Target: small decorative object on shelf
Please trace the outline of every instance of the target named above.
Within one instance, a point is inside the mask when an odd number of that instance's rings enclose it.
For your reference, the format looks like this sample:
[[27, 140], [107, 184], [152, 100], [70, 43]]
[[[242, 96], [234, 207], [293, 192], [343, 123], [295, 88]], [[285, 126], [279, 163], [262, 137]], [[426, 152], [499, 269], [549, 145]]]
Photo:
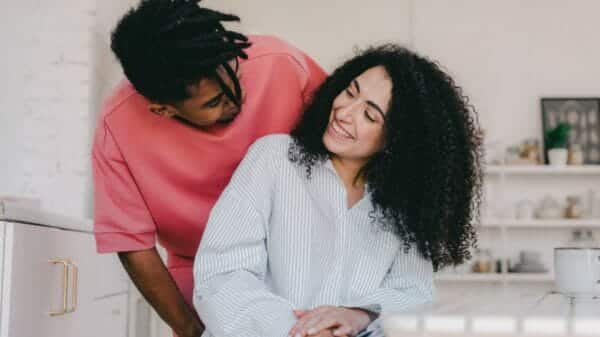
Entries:
[[506, 151], [504, 160], [504, 164], [509, 165], [537, 165], [541, 164], [540, 155], [540, 145], [538, 139], [527, 139], [517, 145], [513, 145], [506, 148]]
[[563, 208], [558, 201], [551, 196], [550, 195], [546, 195], [541, 202], [535, 213], [536, 218], [543, 219], [555, 219], [563, 217]]
[[475, 273], [490, 273], [494, 271], [493, 264], [494, 264], [491, 252], [489, 249], [483, 249], [477, 248], [475, 251], [475, 258], [473, 263], [472, 270]]
[[484, 162], [489, 165], [500, 165], [504, 163], [504, 155], [503, 150], [502, 143], [499, 139], [489, 135], [488, 134], [487, 130], [481, 130], [481, 134], [484, 140]]
[[509, 146], [506, 150], [506, 154], [504, 160], [505, 164], [510, 165], [516, 165], [520, 163], [521, 163], [520, 152], [520, 148], [517, 146]]
[[522, 159], [526, 159], [530, 164], [535, 165], [540, 164], [540, 150], [539, 141], [536, 139], [529, 139], [524, 141], [521, 145], [521, 149], [520, 156]]
[[568, 146], [569, 135], [571, 128], [569, 124], [564, 122], [561, 122], [555, 127], [547, 131], [545, 135], [548, 159], [550, 165], [555, 166], [565, 166], [567, 163], [568, 155], [567, 144]]
[[581, 146], [578, 144], [573, 144], [569, 147], [568, 154], [568, 159], [567, 164], [570, 165], [583, 165], [584, 161], [584, 155]]
[[519, 257], [520, 258], [519, 262], [509, 269], [509, 272], [514, 273], [546, 273], [547, 269], [541, 261], [540, 253], [535, 251], [521, 251]]
[[570, 240], [566, 244], [566, 246], [572, 248], [598, 248], [598, 243], [595, 239], [591, 230], [581, 230], [573, 230], [571, 236]]
[[581, 198], [578, 196], [568, 196], [567, 199], [567, 205], [565, 209], [565, 218], [572, 219], [578, 219], [583, 217], [584, 215], [584, 211]]
[[515, 213], [516, 219], [529, 219], [533, 218], [535, 210], [535, 205], [533, 201], [529, 200], [522, 200], [517, 203], [516, 207], [516, 211]]
[[[564, 123], [568, 124], [571, 129], [568, 141], [571, 144], [578, 144], [581, 148], [584, 164], [600, 164], [600, 98], [591, 97], [587, 98], [542, 98], [541, 102], [542, 112], [542, 124], [545, 135], [550, 129], [556, 128], [559, 124]], [[545, 148], [550, 150], [549, 144], [545, 143]]]

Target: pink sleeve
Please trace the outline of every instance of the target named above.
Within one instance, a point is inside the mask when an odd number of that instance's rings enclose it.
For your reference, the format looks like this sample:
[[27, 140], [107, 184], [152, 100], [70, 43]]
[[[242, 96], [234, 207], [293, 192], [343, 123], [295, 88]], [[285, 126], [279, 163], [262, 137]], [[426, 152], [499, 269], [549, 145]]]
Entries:
[[302, 95], [305, 105], [311, 102], [314, 93], [327, 77], [326, 73], [316, 61], [300, 50], [290, 45], [288, 52], [289, 52], [292, 60], [295, 65], [296, 73], [300, 83], [300, 87], [302, 91]]
[[135, 181], [130, 172], [127, 164], [122, 156], [117, 144], [105, 123], [101, 120], [97, 128], [92, 151], [92, 157], [94, 185], [94, 231], [98, 253], [145, 250], [154, 247], [156, 240], [156, 228]]
[[306, 55], [304, 55], [305, 79], [303, 88], [303, 97], [305, 104], [309, 104], [312, 99], [313, 94], [319, 87], [323, 82], [326, 79], [327, 75], [323, 69], [310, 57]]

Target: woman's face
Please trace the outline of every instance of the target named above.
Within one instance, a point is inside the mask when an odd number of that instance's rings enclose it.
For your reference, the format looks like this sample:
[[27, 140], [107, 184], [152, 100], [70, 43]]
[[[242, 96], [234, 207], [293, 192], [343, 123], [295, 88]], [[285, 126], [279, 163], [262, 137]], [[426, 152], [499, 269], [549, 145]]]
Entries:
[[384, 136], [383, 132], [384, 118], [390, 105], [392, 85], [384, 66], [377, 66], [367, 70], [353, 80], [348, 87], [337, 96], [333, 103], [328, 126], [323, 136], [323, 141], [326, 148], [338, 158], [348, 160], [353, 160], [361, 163], [366, 163], [370, 157], [382, 148]]

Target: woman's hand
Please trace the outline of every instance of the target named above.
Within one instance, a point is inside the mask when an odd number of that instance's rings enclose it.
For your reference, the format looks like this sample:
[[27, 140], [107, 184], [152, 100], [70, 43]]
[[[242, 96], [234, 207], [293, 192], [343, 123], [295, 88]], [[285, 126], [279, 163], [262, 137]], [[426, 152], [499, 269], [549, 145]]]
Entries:
[[321, 306], [309, 311], [296, 311], [295, 314], [299, 319], [295, 326], [290, 331], [289, 336], [296, 337], [313, 336], [327, 329], [332, 329], [333, 335], [337, 337], [348, 336], [354, 336], [367, 327], [371, 320], [371, 318], [367, 311], [359, 309], [354, 309], [330, 306]]
[[[338, 337], [333, 335], [333, 330], [331, 329], [326, 329], [324, 330], [323, 330], [314, 335], [310, 336], [313, 337]], [[349, 337], [347, 336], [342, 336], [345, 337]]]

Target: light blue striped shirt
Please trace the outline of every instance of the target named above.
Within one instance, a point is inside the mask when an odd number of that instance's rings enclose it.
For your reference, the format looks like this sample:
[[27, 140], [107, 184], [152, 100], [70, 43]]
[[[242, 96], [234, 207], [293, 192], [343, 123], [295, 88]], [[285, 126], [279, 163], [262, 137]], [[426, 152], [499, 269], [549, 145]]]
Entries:
[[401, 241], [392, 233], [382, 230], [374, 224], [369, 216], [372, 206], [368, 193], [351, 208], [347, 208], [345, 188], [330, 161], [313, 166], [311, 178], [307, 178], [305, 167], [288, 161], [288, 150], [292, 140], [289, 135], [272, 135], [261, 138], [252, 146], [234, 174], [231, 181], [213, 208], [194, 263], [194, 304], [207, 329], [203, 337], [285, 337], [297, 320], [291, 310], [327, 305], [364, 308], [376, 312], [391, 312], [432, 301], [434, 292], [432, 263], [418, 255], [415, 247], [405, 254]]

